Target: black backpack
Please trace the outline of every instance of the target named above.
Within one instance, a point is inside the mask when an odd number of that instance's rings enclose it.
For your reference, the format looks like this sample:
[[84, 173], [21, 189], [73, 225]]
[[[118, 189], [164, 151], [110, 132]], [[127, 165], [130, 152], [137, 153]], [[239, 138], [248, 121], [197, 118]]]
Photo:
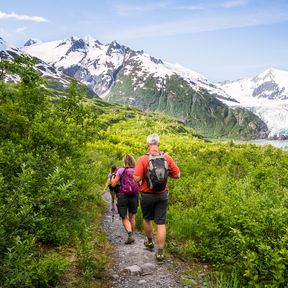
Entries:
[[[115, 192], [117, 194], [119, 191], [119, 185], [117, 185], [114, 187], [113, 188], [111, 184], [109, 184], [108, 187], [110, 191], [111, 192]], [[111, 178], [110, 180], [114, 179], [116, 176], [116, 174], [114, 173], [112, 173]]]
[[147, 182], [150, 189], [156, 192], [162, 191], [165, 189], [168, 179], [169, 169], [167, 161], [164, 156], [164, 152], [158, 152], [160, 153], [152, 154], [148, 154], [148, 161]]

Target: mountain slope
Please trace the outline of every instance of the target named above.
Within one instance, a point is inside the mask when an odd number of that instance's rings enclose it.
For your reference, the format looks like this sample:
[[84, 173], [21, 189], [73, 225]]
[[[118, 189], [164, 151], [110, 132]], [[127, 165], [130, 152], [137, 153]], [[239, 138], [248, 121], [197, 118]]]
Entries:
[[232, 81], [227, 81], [220, 83], [220, 87], [229, 95], [234, 95], [238, 100], [241, 96], [244, 97], [249, 97], [262, 98], [274, 100], [288, 100], [288, 71], [271, 68], [266, 70], [253, 78], [249, 78]]
[[[132, 71], [137, 72], [137, 76], [145, 78], [148, 74], [160, 80], [167, 76], [178, 75], [185, 79], [195, 88], [200, 87], [207, 90], [212, 94], [223, 95], [229, 97], [223, 91], [213, 84], [208, 81], [205, 77], [196, 72], [183, 67], [179, 65], [174, 65], [155, 58], [142, 51], [135, 51], [114, 41], [108, 44], [103, 44], [87, 35], [84, 39], [72, 36], [63, 40], [43, 43], [34, 43], [23, 48], [27, 52], [31, 55], [39, 58], [70, 76], [72, 76], [92, 87], [96, 93], [103, 97], [107, 92], [116, 79], [119, 71], [123, 70], [125, 75], [129, 75]], [[138, 81], [137, 85], [142, 85]]]
[[[35, 69], [44, 77], [50, 81], [50, 85], [52, 85], [52, 82], [56, 82], [55, 85], [59, 86], [59, 82], [61, 87], [66, 87], [70, 81], [67, 76], [62, 73], [58, 71], [52, 66], [37, 58], [37, 62], [35, 66]], [[0, 51], [1, 59], [6, 60], [11, 60], [16, 57], [19, 56], [28, 55], [24, 51], [16, 47], [11, 46], [7, 43], [0, 36]], [[14, 75], [6, 75], [5, 77], [5, 81], [13, 81], [13, 82], [17, 81], [18, 77]]]
[[237, 102], [226, 101], [224, 99], [223, 102], [231, 107], [244, 107], [255, 113], [257, 115], [267, 124], [269, 131], [269, 137], [283, 139], [288, 138], [288, 72], [271, 68], [252, 78], [242, 79], [234, 81], [227, 81], [219, 84], [219, 88], [223, 89], [231, 97], [237, 100]]
[[259, 117], [242, 109], [231, 109], [217, 99], [230, 97], [220, 88], [210, 82], [203, 76], [196, 72], [178, 65], [174, 65], [155, 58], [142, 51], [135, 51], [114, 41], [109, 44], [103, 44], [89, 36], [83, 39], [75, 37], [71, 37], [61, 41], [55, 41], [30, 45], [23, 48], [26, 52], [41, 59], [67, 75], [75, 78], [88, 86], [92, 90], [103, 98], [112, 101], [135, 106], [145, 110], [161, 112], [177, 117], [192, 127], [197, 128], [202, 135], [217, 137], [257, 138], [266, 136], [267, 127]]
[[216, 98], [211, 95], [205, 90], [196, 91], [189, 86], [187, 82], [182, 79], [178, 76], [173, 76], [165, 78], [165, 88], [158, 90], [154, 89], [157, 83], [153, 77], [148, 77], [143, 86], [135, 88], [130, 77], [126, 76], [120, 78], [115, 84], [106, 98], [110, 101], [121, 103], [132, 104], [144, 110], [160, 112], [176, 117], [185, 123], [194, 128], [203, 135], [214, 137], [232, 137], [239, 138], [240, 135], [245, 138], [252, 138], [256, 135], [260, 138], [265, 138], [266, 125], [255, 115], [240, 108], [231, 109]]

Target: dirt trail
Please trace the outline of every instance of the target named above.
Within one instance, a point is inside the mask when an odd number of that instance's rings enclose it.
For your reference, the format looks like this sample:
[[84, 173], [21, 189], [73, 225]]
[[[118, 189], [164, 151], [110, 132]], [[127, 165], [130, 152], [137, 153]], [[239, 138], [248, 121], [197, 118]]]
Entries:
[[108, 237], [109, 242], [113, 245], [114, 249], [112, 257], [113, 259], [113, 267], [109, 270], [112, 280], [112, 288], [132, 288], [139, 287], [156, 288], [163, 287], [167, 288], [186, 287], [180, 285], [177, 274], [173, 268], [174, 264], [172, 259], [167, 259], [164, 263], [158, 264], [154, 257], [155, 252], [148, 251], [143, 244], [145, 237], [137, 231], [134, 233], [135, 243], [128, 245], [123, 244], [127, 238], [127, 235], [122, 225], [121, 219], [117, 213], [113, 214], [111, 211], [111, 200], [109, 192], [105, 192], [104, 195], [108, 207], [107, 212], [103, 220], [103, 225]]

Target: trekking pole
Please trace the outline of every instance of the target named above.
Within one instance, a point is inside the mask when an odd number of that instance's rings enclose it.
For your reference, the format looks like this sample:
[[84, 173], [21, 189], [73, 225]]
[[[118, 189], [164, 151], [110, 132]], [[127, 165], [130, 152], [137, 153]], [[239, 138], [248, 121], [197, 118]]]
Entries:
[[112, 210], [112, 222], [114, 222], [115, 217], [115, 213], [114, 212], [116, 211]]

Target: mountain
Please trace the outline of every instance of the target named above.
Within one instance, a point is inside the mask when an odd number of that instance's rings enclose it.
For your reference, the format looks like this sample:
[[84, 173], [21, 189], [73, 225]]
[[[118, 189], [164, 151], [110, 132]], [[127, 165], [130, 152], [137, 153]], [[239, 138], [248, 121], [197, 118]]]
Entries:
[[84, 38], [72, 37], [62, 40], [30, 45], [23, 48], [29, 54], [41, 59], [53, 67], [58, 71], [75, 78], [88, 86], [93, 91], [106, 100], [135, 106], [144, 110], [162, 112], [176, 117], [192, 127], [196, 128], [198, 132], [208, 136], [217, 137], [241, 137], [248, 138], [267, 137], [267, 128], [265, 124], [259, 117], [248, 111], [239, 107], [231, 108], [219, 100], [223, 98], [235, 101], [220, 88], [216, 85], [210, 82], [203, 76], [196, 72], [178, 65], [174, 65], [153, 57], [142, 51], [135, 51], [114, 41], [108, 44], [103, 44], [89, 36]]
[[[65, 87], [69, 84], [70, 80], [67, 76], [62, 73], [58, 71], [52, 66], [46, 63], [42, 60], [40, 58], [36, 58], [37, 62], [35, 66], [35, 69], [39, 71], [40, 74], [48, 80], [49, 80], [49, 85], [51, 86], [55, 86], [55, 84], [58, 88], [62, 88]], [[13, 46], [7, 43], [4, 39], [0, 37], [0, 58], [4, 60], [11, 60], [16, 57], [19, 56], [28, 55], [26, 52], [19, 48]], [[12, 81], [14, 82], [18, 80], [18, 79], [19, 78], [14, 75], [5, 75], [5, 81]], [[32, 43], [31, 40], [30, 43]]]
[[32, 38], [27, 41], [26, 42], [24, 45], [24, 47], [30, 46], [36, 44], [43, 43], [38, 39], [34, 39]]
[[[218, 88], [223, 89], [231, 98], [227, 99], [222, 98], [223, 103], [224, 103], [231, 107], [243, 107], [251, 111], [257, 115], [267, 124], [270, 138], [279, 139], [288, 139], [288, 71], [285, 71], [271, 68], [256, 76], [251, 78], [242, 79], [234, 81], [226, 81], [218, 84]], [[238, 102], [232, 102], [229, 100], [232, 98]]]
[[251, 78], [242, 79], [233, 81], [227, 81], [220, 83], [220, 87], [229, 95], [234, 95], [237, 99], [241, 97], [249, 97], [262, 98], [274, 100], [284, 100], [288, 99], [288, 71], [279, 70], [279, 69], [270, 68], [261, 73], [255, 77]]
[[[159, 79], [158, 88], [166, 76], [177, 75], [186, 80], [195, 89], [203, 88], [213, 95], [221, 97], [230, 97], [222, 89], [207, 80], [208, 79], [196, 72], [176, 64], [171, 64], [155, 58], [151, 56], [143, 51], [135, 51], [114, 41], [108, 44], [103, 44], [90, 36], [83, 38], [72, 36], [63, 40], [43, 43], [34, 41], [30, 39], [26, 43], [23, 48], [28, 53], [33, 56], [37, 57], [50, 64], [67, 75], [72, 76], [85, 83], [92, 88], [99, 95], [103, 98], [108, 94], [110, 89], [116, 80], [119, 72], [125, 75], [129, 75], [132, 71], [135, 77], [141, 77], [149, 74]], [[141, 83], [136, 83], [141, 86]]]

